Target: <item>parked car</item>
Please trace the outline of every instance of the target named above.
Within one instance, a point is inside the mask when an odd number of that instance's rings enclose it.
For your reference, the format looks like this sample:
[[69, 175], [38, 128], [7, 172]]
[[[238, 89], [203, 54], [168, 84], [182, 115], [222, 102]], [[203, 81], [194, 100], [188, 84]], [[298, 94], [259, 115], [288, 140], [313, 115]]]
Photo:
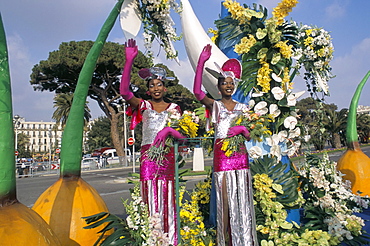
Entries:
[[95, 149], [91, 155], [91, 157], [97, 157], [99, 158], [104, 152], [105, 151], [110, 149], [114, 149], [110, 147], [101, 147], [103, 148], [99, 148]]
[[47, 164], [44, 162], [35, 162], [31, 164], [30, 164], [32, 169], [35, 171], [46, 171], [47, 169]]
[[92, 158], [92, 157], [90, 158], [83, 158], [81, 162], [81, 168], [84, 169], [93, 169], [97, 167], [98, 167], [98, 159], [96, 158]]
[[[103, 152], [103, 155], [105, 159], [107, 164], [109, 165], [113, 164], [117, 164], [121, 161], [119, 161], [119, 156], [117, 154], [116, 149], [108, 149]], [[128, 159], [126, 160], [131, 161], [132, 158], [131, 151], [130, 149], [126, 149], [126, 155]]]
[[92, 154], [85, 154], [84, 153], [83, 158], [91, 158], [92, 156]]

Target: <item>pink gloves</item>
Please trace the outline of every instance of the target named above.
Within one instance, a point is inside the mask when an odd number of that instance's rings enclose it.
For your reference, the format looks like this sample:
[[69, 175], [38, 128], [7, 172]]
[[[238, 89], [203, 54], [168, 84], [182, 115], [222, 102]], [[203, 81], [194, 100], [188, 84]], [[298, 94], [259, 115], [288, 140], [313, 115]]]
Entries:
[[122, 74], [121, 82], [120, 87], [120, 93], [125, 100], [129, 100], [134, 96], [132, 92], [131, 92], [129, 88], [130, 82], [130, 75], [133, 63], [134, 60], [138, 53], [138, 48], [134, 39], [129, 39], [125, 45], [126, 61]]
[[205, 62], [210, 58], [211, 54], [211, 50], [212, 46], [209, 44], [203, 48], [203, 49], [200, 55], [197, 66], [196, 71], [193, 88], [193, 92], [196, 98], [200, 101], [205, 97], [205, 93], [201, 90], [202, 82], [202, 76], [204, 68]]
[[242, 134], [247, 140], [248, 142], [250, 139], [250, 134], [248, 130], [247, 130], [245, 126], [237, 125], [239, 126], [234, 126], [229, 129], [228, 132], [228, 137], [232, 137], [239, 134]]
[[186, 138], [177, 131], [170, 127], [166, 127], [157, 133], [157, 134], [152, 145], [157, 147], [166, 145], [165, 144], [166, 138], [170, 135], [177, 139]]

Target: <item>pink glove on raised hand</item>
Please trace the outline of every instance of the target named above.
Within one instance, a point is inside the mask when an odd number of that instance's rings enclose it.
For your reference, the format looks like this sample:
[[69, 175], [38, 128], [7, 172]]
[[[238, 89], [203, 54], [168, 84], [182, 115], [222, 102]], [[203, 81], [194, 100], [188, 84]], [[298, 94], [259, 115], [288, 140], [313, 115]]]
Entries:
[[249, 142], [250, 138], [250, 134], [248, 130], [247, 130], [245, 126], [244, 126], [238, 125], [240, 126], [235, 126], [231, 127], [228, 131], [228, 137], [232, 137], [238, 135], [238, 134], [242, 134]]
[[203, 99], [205, 97], [205, 93], [201, 90], [202, 82], [202, 76], [204, 68], [205, 62], [210, 58], [211, 54], [211, 50], [212, 46], [209, 44], [203, 48], [203, 49], [200, 55], [197, 66], [195, 76], [193, 88], [193, 92], [195, 96], [199, 101]]
[[171, 135], [172, 136], [176, 139], [186, 138], [177, 131], [170, 127], [166, 127], [157, 133], [157, 134], [152, 145], [157, 147], [166, 145], [165, 144], [166, 138]]
[[126, 62], [123, 70], [122, 75], [120, 87], [120, 93], [125, 100], [129, 100], [134, 96], [132, 92], [131, 92], [129, 88], [130, 82], [130, 75], [133, 63], [134, 60], [138, 53], [138, 48], [134, 39], [129, 39], [125, 45]]

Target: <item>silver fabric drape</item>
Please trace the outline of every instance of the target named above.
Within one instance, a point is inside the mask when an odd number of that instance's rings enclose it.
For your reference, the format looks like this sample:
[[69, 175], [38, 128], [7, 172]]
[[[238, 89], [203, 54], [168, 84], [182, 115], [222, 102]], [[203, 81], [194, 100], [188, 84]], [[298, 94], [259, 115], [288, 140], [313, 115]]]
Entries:
[[[227, 228], [224, 227], [228, 225], [228, 221], [224, 221], [224, 206], [228, 206], [229, 218], [229, 224], [231, 232], [232, 246], [254, 246], [258, 245], [256, 230], [255, 216], [254, 211], [251, 175], [249, 169], [244, 169], [242, 170], [237, 170], [217, 172], [214, 173], [217, 205], [217, 246], [224, 246], [226, 241], [224, 232]], [[222, 197], [224, 192], [226, 191], [228, 204], [224, 204]], [[224, 178], [226, 183], [226, 190], [224, 190], [223, 183]]]

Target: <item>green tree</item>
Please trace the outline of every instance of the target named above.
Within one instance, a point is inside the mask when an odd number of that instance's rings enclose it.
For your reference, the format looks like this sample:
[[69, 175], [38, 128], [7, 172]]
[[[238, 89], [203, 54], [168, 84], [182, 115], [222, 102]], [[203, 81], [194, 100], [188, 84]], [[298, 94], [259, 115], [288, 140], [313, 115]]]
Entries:
[[297, 110], [298, 108], [298, 113], [300, 116], [299, 122], [304, 125], [306, 125], [312, 122], [314, 114], [313, 113], [317, 108], [317, 100], [316, 102], [314, 98], [309, 97], [298, 101], [296, 105]]
[[300, 123], [302, 124], [306, 134], [310, 136], [309, 144], [312, 144], [316, 150], [321, 150], [324, 148], [327, 141], [329, 137], [329, 133], [327, 131], [325, 127], [325, 122], [327, 122], [327, 119], [325, 111], [325, 105], [320, 101], [314, 99], [310, 97], [309, 98], [305, 98], [297, 102], [298, 113], [300, 116]]
[[[124, 46], [117, 43], [110, 42], [106, 42], [97, 63], [88, 94], [89, 97], [97, 102], [100, 108], [111, 123], [111, 127], [110, 132], [113, 145], [117, 150], [118, 155], [123, 156], [124, 154], [120, 133], [119, 121], [124, 113], [122, 109], [123, 100], [119, 93], [120, 78], [121, 72], [125, 62], [124, 50]], [[59, 93], [71, 93], [75, 90], [78, 77], [87, 54], [93, 43], [92, 41], [72, 41], [61, 43], [58, 50], [49, 53], [48, 59], [41, 61], [33, 67], [30, 82], [36, 91], [47, 91]], [[168, 92], [166, 98], [172, 102], [179, 104], [182, 109], [192, 109], [196, 108], [195, 99], [191, 92], [179, 84], [177, 77], [174, 81], [168, 82]], [[147, 89], [146, 84], [137, 74], [140, 69], [152, 66], [152, 61], [140, 52], [136, 58], [132, 69], [131, 78], [132, 89], [135, 91], [135, 95], [144, 99], [149, 99], [145, 93]], [[174, 76], [173, 72], [168, 70], [162, 63], [157, 66], [165, 67], [169, 76]]]
[[337, 112], [337, 106], [334, 104], [326, 104], [318, 100], [309, 97], [301, 100], [297, 102], [297, 109], [299, 109], [300, 121], [306, 131], [305, 134], [309, 134], [311, 136], [310, 143], [313, 144], [316, 150], [322, 150], [325, 146], [325, 145], [328, 140], [333, 148], [340, 148], [344, 142], [345, 131], [347, 119], [347, 115], [348, 109], [343, 109]]
[[308, 124], [309, 128], [308, 132], [311, 137], [309, 141], [309, 143], [313, 144], [316, 150], [323, 150], [329, 138], [329, 133], [326, 129], [327, 119], [326, 114], [322, 107], [319, 107], [319, 108], [313, 111], [311, 116], [313, 121]]
[[312, 97], [308, 97], [298, 101], [296, 107], [299, 110], [298, 113], [300, 116], [300, 121], [302, 124], [306, 124], [312, 122], [313, 118], [314, 114], [315, 115], [314, 111], [320, 108], [322, 108], [325, 112], [332, 111], [336, 111], [338, 107], [334, 104], [326, 104], [320, 101], [321, 100], [313, 99]]
[[[61, 125], [64, 129], [72, 104], [73, 98], [73, 93], [61, 93], [56, 95], [54, 98], [54, 106], [52, 107], [56, 108], [52, 116], [52, 119], [56, 120], [56, 123]], [[91, 117], [90, 110], [88, 106], [88, 102], [86, 102], [85, 107], [84, 113], [85, 123], [86, 126]]]
[[357, 114], [357, 118], [356, 120], [358, 133], [359, 135], [359, 141], [362, 143], [368, 143], [370, 136], [370, 114]]
[[[62, 43], [56, 51], [50, 52], [47, 60], [41, 61], [33, 67], [33, 71], [31, 75], [31, 83], [35, 90], [44, 91], [53, 91], [57, 93], [70, 93], [74, 92], [83, 63], [93, 43], [92, 41], [82, 41], [78, 42], [72, 41], [67, 43]], [[124, 63], [124, 59], [123, 46], [116, 43], [106, 42], [97, 63], [95, 71], [89, 88], [88, 96], [97, 102], [99, 106], [112, 123], [110, 131], [115, 146], [119, 155], [124, 155], [123, 151], [119, 143], [119, 135], [117, 125], [118, 119], [124, 112], [118, 110], [117, 106], [121, 104], [122, 100], [119, 94], [119, 76]], [[149, 63], [141, 53], [136, 60], [137, 64], [142, 64], [144, 68]]]
[[335, 148], [340, 148], [345, 141], [341, 137], [341, 133], [345, 132], [347, 120], [348, 109], [342, 109], [339, 111], [332, 110], [328, 108], [327, 107], [326, 112], [327, 119], [325, 123], [325, 127], [328, 132], [330, 135], [330, 142], [332, 147]]
[[89, 150], [93, 150], [97, 148], [104, 147], [112, 147], [112, 141], [110, 133], [111, 126], [109, 125], [111, 124], [110, 120], [106, 117], [98, 117], [91, 126], [90, 130], [87, 136], [88, 140], [87, 141], [87, 145]]
[[31, 153], [29, 148], [30, 144], [30, 139], [26, 134], [22, 133], [18, 133], [17, 136], [17, 149], [19, 153], [18, 156], [20, 158], [27, 158], [31, 157]]

